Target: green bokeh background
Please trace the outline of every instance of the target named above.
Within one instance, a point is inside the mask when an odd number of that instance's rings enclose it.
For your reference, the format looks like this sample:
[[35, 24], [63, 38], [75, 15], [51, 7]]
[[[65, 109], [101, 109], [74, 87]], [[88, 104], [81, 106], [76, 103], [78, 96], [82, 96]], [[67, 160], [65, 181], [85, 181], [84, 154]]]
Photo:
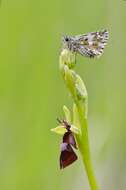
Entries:
[[64, 190], [89, 189], [86, 175], [83, 169], [81, 159], [63, 171], [59, 171], [59, 145], [61, 138], [57, 135], [51, 133], [50, 129], [56, 126], [56, 117], [63, 117], [62, 106], [65, 104], [71, 107], [72, 103], [61, 77], [58, 68], [58, 62], [61, 45], [61, 38], [62, 34], [74, 35], [106, 28], [110, 31], [110, 39], [103, 55], [100, 59], [90, 59], [78, 56], [76, 69], [86, 83], [89, 96], [89, 132], [92, 156], [95, 172], [100, 186], [102, 190], [126, 190], [126, 99], [126, 57], [126, 2], [123, 0], [94, 0], [76, 0], [52, 0], [54, 1], [46, 0], [19, 0], [2, 0], [0, 10], [0, 190]]

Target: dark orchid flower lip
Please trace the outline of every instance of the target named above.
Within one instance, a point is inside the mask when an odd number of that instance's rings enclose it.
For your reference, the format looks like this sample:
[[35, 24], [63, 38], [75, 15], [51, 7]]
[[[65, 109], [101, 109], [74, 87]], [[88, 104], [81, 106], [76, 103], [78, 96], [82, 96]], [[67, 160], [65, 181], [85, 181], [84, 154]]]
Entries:
[[63, 151], [67, 150], [67, 147], [68, 143], [61, 143], [60, 147], [61, 149], [61, 151]]
[[77, 147], [74, 135], [72, 131], [70, 130], [71, 126], [66, 120], [63, 120], [57, 119], [60, 124], [64, 126], [67, 131], [63, 136], [63, 138], [62, 142], [60, 146], [61, 151], [60, 156], [60, 169], [62, 169], [70, 165], [77, 160], [77, 156], [72, 147], [75, 147], [73, 148], [77, 149]]
[[77, 156], [70, 145], [66, 143], [62, 143], [61, 146], [60, 162], [60, 169], [62, 169], [70, 165], [75, 161], [77, 160]]
[[72, 131], [70, 130], [71, 126], [66, 120], [63, 120], [57, 119], [59, 123], [65, 127], [67, 131], [63, 136], [63, 138], [60, 148], [61, 148], [60, 161], [60, 169], [62, 169], [70, 165], [75, 161], [77, 160], [77, 156], [72, 147], [75, 147], [73, 148], [77, 149], [77, 147], [74, 135]]
[[71, 131], [69, 131], [65, 133], [63, 137], [63, 143], [66, 143], [71, 145], [75, 148], [77, 149], [77, 147], [74, 135], [73, 134]]

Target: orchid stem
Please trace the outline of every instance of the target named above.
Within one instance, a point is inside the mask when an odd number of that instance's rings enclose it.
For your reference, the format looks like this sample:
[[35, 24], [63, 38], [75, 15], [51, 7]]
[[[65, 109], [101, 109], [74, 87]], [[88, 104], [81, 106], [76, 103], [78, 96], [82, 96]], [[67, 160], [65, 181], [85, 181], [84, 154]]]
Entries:
[[75, 66], [76, 59], [76, 55], [68, 50], [67, 49], [63, 49], [60, 56], [60, 70], [63, 77], [65, 83], [72, 97], [74, 103], [73, 110], [73, 124], [79, 128], [81, 132], [81, 133], [76, 135], [76, 138], [79, 150], [81, 154], [83, 162], [88, 178], [91, 190], [99, 190], [96, 180], [92, 164], [91, 160], [88, 133], [87, 113], [88, 111], [88, 96], [86, 88], [84, 83], [80, 77], [73, 69]]

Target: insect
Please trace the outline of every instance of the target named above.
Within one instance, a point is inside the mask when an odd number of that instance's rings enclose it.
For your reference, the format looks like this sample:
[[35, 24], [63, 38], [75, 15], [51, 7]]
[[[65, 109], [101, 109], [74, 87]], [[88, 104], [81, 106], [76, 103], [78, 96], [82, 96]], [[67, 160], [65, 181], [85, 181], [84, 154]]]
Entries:
[[73, 148], [77, 149], [77, 147], [75, 139], [73, 134], [71, 130], [70, 131], [71, 126], [69, 125], [67, 121], [63, 120], [62, 121], [58, 119], [58, 122], [68, 131], [63, 135], [63, 139], [60, 147], [61, 148], [60, 159], [60, 169], [62, 169], [70, 165], [75, 161], [77, 160], [77, 156], [74, 151], [72, 147], [75, 147]]
[[109, 37], [108, 31], [106, 30], [102, 30], [104, 31], [93, 32], [85, 34], [73, 36], [63, 36], [63, 40], [62, 38], [63, 44], [63, 48], [66, 48], [71, 51], [83, 55], [81, 56], [86, 56], [91, 58], [98, 57], [102, 54]]

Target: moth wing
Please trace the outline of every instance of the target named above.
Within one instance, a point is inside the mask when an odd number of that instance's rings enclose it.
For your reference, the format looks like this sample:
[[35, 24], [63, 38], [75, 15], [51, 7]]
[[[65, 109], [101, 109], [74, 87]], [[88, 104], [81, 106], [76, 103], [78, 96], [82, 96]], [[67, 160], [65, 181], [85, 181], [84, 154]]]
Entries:
[[101, 55], [102, 54], [109, 37], [108, 31], [107, 30], [103, 30], [103, 31], [96, 32], [92, 32], [87, 34], [81, 35], [75, 37], [77, 45], [77, 52], [81, 54], [82, 55], [89, 57], [97, 57]]

